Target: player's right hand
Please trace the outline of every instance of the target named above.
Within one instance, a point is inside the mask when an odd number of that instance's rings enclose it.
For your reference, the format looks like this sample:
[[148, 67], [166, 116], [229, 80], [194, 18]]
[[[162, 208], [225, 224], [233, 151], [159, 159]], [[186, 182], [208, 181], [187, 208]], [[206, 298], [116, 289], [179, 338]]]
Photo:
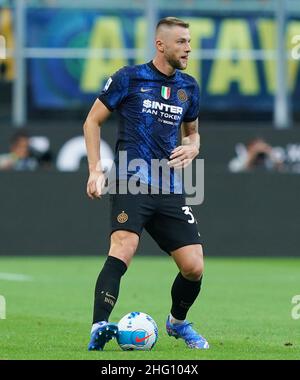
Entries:
[[89, 176], [87, 184], [87, 193], [88, 197], [92, 199], [96, 199], [101, 198], [102, 190], [105, 184], [105, 176], [103, 172], [97, 171], [92, 171]]

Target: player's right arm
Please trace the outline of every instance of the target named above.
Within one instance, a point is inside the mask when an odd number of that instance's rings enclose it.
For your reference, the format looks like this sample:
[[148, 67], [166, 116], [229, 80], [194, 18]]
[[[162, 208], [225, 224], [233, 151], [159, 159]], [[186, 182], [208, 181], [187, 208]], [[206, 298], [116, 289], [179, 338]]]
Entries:
[[100, 155], [100, 143], [101, 139], [100, 135], [100, 128], [103, 123], [107, 119], [111, 112], [99, 99], [97, 99], [89, 112], [83, 127], [84, 134], [87, 153], [89, 172], [89, 176], [86, 189], [88, 197], [92, 199], [100, 198], [103, 186], [105, 181], [105, 177], [102, 170]]
[[87, 185], [87, 194], [91, 199], [100, 198], [105, 179], [102, 169], [100, 158], [100, 127], [111, 113], [121, 104], [122, 100], [126, 97], [128, 90], [129, 76], [126, 70], [126, 66], [118, 71], [111, 77], [109, 78], [100, 94], [91, 109], [84, 124], [84, 133], [86, 144], [89, 169], [90, 174]]

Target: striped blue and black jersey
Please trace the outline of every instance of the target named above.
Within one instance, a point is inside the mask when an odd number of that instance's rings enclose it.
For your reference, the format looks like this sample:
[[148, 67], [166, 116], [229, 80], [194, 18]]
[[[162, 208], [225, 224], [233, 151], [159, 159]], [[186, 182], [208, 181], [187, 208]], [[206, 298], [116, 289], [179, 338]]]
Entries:
[[[198, 119], [200, 95], [199, 87], [195, 79], [189, 75], [177, 69], [173, 75], [168, 76], [160, 72], [151, 62], [145, 64], [124, 67], [111, 76], [99, 96], [99, 100], [111, 111], [116, 110], [120, 116], [120, 122], [115, 153], [115, 162], [119, 179], [127, 178], [133, 175], [137, 176], [142, 183], [156, 187], [162, 188], [161, 178], [157, 181], [151, 173], [151, 160], [169, 160], [172, 151], [178, 144], [178, 132], [183, 121], [190, 122]], [[181, 187], [181, 180], [172, 169], [170, 175], [170, 192], [176, 192], [177, 187]], [[121, 165], [120, 158], [120, 152], [126, 152], [128, 166], [119, 170]], [[143, 160], [145, 165], [135, 166], [136, 160]]]

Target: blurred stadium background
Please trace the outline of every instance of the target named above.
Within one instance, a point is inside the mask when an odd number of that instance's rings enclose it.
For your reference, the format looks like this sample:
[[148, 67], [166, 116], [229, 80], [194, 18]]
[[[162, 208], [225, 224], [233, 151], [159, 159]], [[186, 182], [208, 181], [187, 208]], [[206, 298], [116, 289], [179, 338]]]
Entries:
[[[8, 152], [12, 135], [23, 127], [28, 131], [33, 151], [37, 154], [40, 162], [38, 170], [30, 171], [0, 171], [0, 196], [1, 202], [0, 225], [0, 254], [95, 254], [106, 252], [108, 245], [108, 207], [106, 198], [96, 204], [85, 199], [85, 185], [87, 173], [82, 124], [91, 105], [108, 77], [120, 67], [150, 60], [154, 53], [153, 40], [154, 26], [159, 18], [170, 15], [178, 16], [190, 22], [193, 51], [188, 70], [198, 81], [202, 90], [202, 107], [200, 125], [202, 142], [201, 157], [205, 159], [205, 202], [195, 210], [200, 222], [200, 228], [207, 242], [206, 253], [211, 256], [227, 255], [234, 256], [264, 255], [299, 256], [299, 212], [297, 190], [300, 177], [300, 4], [298, 0], [282, 1], [270, 0], [150, 1], [52, 0], [0, 1], [0, 30], [2, 49], [0, 84], [0, 155]], [[259, 166], [251, 171], [239, 170], [247, 142], [259, 137], [271, 145], [273, 154], [282, 162], [280, 169]], [[102, 131], [104, 156], [112, 157], [118, 118], [114, 114]], [[160, 251], [145, 233], [140, 250], [142, 254], [156, 254]]]
[[[154, 53], [153, 40], [155, 24], [159, 18], [172, 15], [190, 22], [193, 50], [188, 70], [199, 82], [202, 92], [200, 131], [202, 143], [200, 157], [205, 159], [205, 202], [194, 209], [205, 244], [207, 264], [203, 296], [192, 312], [193, 321], [200, 324], [214, 349], [207, 353], [183, 352], [182, 347], [161, 334], [155, 355], [136, 354], [135, 358], [249, 358], [299, 358], [299, 322], [296, 305], [291, 318], [292, 297], [299, 293], [300, 219], [298, 190], [300, 175], [300, 0], [28, 0], [0, 1], [0, 167], [10, 149], [12, 136], [25, 129], [30, 137], [30, 153], [39, 165], [28, 170], [0, 170], [0, 319], [6, 318], [3, 300], [7, 300], [7, 321], [0, 321], [0, 358], [92, 358], [86, 351], [94, 283], [109, 245], [109, 206], [107, 197], [94, 203], [85, 196], [87, 169], [82, 126], [88, 111], [109, 76], [121, 67], [150, 60]], [[176, 270], [148, 235], [144, 232], [136, 261], [122, 285], [123, 296], [113, 314], [114, 321], [126, 313], [140, 307], [156, 319], [161, 333], [169, 301], [169, 288]], [[102, 129], [102, 155], [112, 158], [118, 119], [114, 113]], [[269, 153], [257, 150], [252, 167], [247, 167], [249, 147], [259, 140], [267, 144]], [[115, 349], [101, 358], [126, 358]], [[153, 275], [162, 281], [151, 284], [151, 294], [159, 297], [147, 297]]]

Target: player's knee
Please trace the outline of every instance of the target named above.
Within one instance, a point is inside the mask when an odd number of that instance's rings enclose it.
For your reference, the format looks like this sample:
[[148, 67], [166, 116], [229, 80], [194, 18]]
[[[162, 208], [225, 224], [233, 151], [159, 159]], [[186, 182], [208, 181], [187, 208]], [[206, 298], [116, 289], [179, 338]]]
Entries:
[[204, 266], [203, 255], [198, 253], [199, 252], [194, 252], [196, 253], [187, 260], [183, 264], [180, 269], [183, 276], [188, 279], [192, 281], [197, 281], [202, 277], [204, 270]]
[[111, 239], [111, 247], [110, 251], [113, 252], [119, 256], [116, 256], [122, 259], [126, 258], [125, 259], [129, 258], [130, 259], [137, 249], [139, 238], [137, 234], [126, 231], [117, 231], [112, 234]]
[[196, 245], [192, 246], [188, 246], [184, 247], [175, 253], [175, 260], [183, 276], [184, 277], [192, 281], [198, 281], [203, 274], [204, 268], [204, 263], [202, 247], [201, 245]]
[[203, 265], [200, 263], [192, 265], [183, 267], [182, 269], [181, 267], [181, 272], [183, 276], [184, 277], [189, 280], [192, 281], [199, 281], [203, 274]]

